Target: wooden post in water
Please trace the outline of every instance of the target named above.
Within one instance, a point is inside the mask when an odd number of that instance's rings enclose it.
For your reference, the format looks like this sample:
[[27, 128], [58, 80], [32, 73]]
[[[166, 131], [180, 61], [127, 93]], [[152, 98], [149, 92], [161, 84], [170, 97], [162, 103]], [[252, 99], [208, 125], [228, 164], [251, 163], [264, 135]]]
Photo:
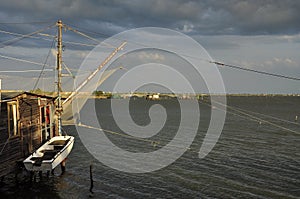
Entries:
[[2, 96], [1, 95], [2, 85], [1, 78], [0, 80], [0, 112], [1, 110], [1, 106]]
[[92, 168], [92, 164], [90, 164], [90, 190], [91, 194], [95, 193], [92, 191], [93, 187], [93, 181], [94, 183], [93, 179]]

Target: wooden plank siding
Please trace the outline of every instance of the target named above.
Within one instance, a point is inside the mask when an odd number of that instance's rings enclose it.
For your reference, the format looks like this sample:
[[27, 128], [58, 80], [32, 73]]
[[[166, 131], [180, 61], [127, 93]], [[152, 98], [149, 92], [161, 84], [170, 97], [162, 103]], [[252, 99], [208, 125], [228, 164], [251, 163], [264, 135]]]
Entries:
[[[27, 93], [23, 93], [9, 100], [17, 102], [17, 135], [9, 135], [8, 108], [8, 103], [12, 102], [1, 102], [0, 121], [0, 177], [14, 171], [17, 167], [17, 162], [25, 159], [30, 153], [34, 152], [37, 148], [41, 146], [42, 142], [41, 131], [41, 107], [48, 105], [54, 106], [53, 98]], [[53, 132], [50, 136], [51, 137], [55, 135]], [[53, 110], [51, 113], [53, 114]]]

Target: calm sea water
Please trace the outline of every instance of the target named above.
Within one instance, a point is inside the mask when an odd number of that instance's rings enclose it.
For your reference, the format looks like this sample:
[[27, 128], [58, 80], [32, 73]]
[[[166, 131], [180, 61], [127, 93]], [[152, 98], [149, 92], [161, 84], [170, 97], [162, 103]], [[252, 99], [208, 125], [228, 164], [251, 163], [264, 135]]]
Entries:
[[[200, 102], [201, 119], [198, 133], [190, 149], [174, 163], [160, 170], [149, 173], [141, 174], [126, 173], [114, 170], [104, 165], [91, 156], [82, 144], [77, 134], [74, 126], [64, 126], [65, 130], [76, 137], [76, 142], [67, 163], [67, 170], [64, 175], [60, 175], [60, 169], [56, 168], [54, 176], [37, 178], [35, 182], [30, 181], [28, 177], [19, 177], [16, 183], [14, 175], [8, 176], [1, 185], [0, 192], [1, 198], [7, 197], [22, 198], [86, 198], [90, 197], [99, 198], [295, 198], [300, 197], [300, 135], [271, 125], [263, 120], [259, 121], [250, 120], [249, 117], [241, 117], [235, 112], [228, 111], [224, 128], [220, 138], [212, 152], [202, 160], [198, 158], [198, 152], [209, 124], [210, 116], [210, 107]], [[260, 118], [300, 133], [300, 119], [295, 122], [295, 116], [300, 117], [300, 97], [260, 97], [228, 97], [228, 105], [282, 119], [281, 121], [261, 115], [254, 115]], [[164, 127], [154, 139], [159, 140], [161, 145], [167, 144], [175, 135], [180, 119], [180, 110], [179, 103], [175, 100], [148, 101], [136, 99], [130, 101], [130, 112], [133, 119], [138, 125], [147, 125], [150, 121], [148, 110], [154, 104], [158, 103], [165, 107], [168, 115], [167, 121]], [[162, 146], [153, 147], [150, 143], [124, 137], [117, 134], [106, 134], [112, 142], [122, 148], [129, 151], [149, 152], [157, 149]], [[96, 100], [96, 107], [99, 121], [103, 129], [120, 132], [118, 126], [114, 123], [110, 109], [111, 100]], [[89, 166], [93, 164], [93, 177], [94, 181], [93, 194], [89, 192], [90, 186]], [[124, 101], [115, 99], [117, 105], [122, 106]], [[83, 120], [91, 120], [91, 118], [80, 118]], [[86, 113], [92, 110], [86, 109]]]

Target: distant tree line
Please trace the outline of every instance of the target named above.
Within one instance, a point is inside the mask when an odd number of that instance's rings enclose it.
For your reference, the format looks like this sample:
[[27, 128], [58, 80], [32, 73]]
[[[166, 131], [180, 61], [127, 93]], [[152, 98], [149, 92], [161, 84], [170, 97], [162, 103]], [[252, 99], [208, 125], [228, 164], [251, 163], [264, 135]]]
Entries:
[[109, 92], [99, 91], [97, 90], [93, 92], [92, 95], [96, 97], [111, 98], [112, 96], [113, 95]]
[[39, 88], [38, 88], [34, 90], [31, 90], [28, 92], [40, 95], [50, 95], [50, 96], [54, 95], [54, 92], [46, 91], [43, 90]]

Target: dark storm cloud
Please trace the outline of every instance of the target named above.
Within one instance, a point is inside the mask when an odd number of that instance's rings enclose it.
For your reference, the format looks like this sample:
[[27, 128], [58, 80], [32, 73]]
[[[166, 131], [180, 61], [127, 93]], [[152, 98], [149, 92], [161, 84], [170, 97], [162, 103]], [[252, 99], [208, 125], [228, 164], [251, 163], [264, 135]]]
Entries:
[[243, 1], [237, 0], [218, 1], [216, 0], [203, 1], [173, 0], [149, 0], [145, 1], [137, 0], [109, 0], [105, 1], [91, 0], [53, 0], [49, 1], [33, 0], [12, 0], [1, 2], [0, 15], [2, 21], [16, 22], [25, 21], [39, 21], [50, 20], [54, 21], [60, 18], [72, 24], [76, 24], [91, 30], [99, 31], [109, 35], [131, 28], [148, 26], [163, 27], [170, 28], [192, 34], [214, 35], [231, 34], [237, 35], [274, 34], [295, 34], [300, 32], [300, 1], [252, 0]]

